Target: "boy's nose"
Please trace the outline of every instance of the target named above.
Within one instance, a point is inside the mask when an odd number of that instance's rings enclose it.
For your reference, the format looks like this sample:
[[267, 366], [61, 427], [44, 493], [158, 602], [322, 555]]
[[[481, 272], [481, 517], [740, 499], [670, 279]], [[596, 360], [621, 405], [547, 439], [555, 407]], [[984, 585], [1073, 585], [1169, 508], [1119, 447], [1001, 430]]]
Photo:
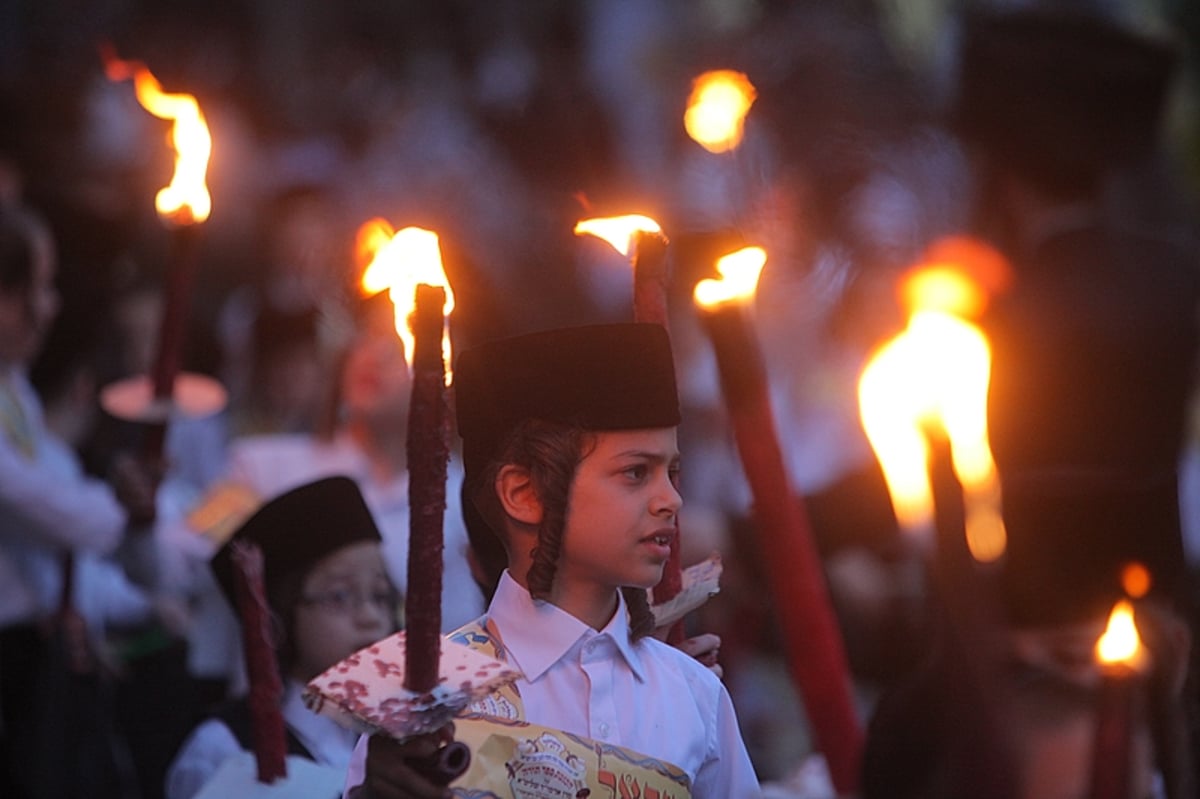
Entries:
[[364, 627], [377, 627], [383, 622], [394, 625], [398, 606], [394, 603], [386, 606], [374, 601], [359, 601], [354, 608], [352, 617], [355, 624]]
[[672, 481], [668, 479], [663, 479], [660, 490], [656, 495], [651, 506], [652, 513], [656, 515], [674, 515], [679, 511], [683, 503], [682, 496]]

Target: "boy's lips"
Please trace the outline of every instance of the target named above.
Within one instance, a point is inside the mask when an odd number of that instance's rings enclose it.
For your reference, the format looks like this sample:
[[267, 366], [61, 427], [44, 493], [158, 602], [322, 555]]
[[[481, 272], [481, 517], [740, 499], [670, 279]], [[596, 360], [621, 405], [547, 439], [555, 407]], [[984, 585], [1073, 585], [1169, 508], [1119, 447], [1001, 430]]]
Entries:
[[641, 543], [660, 549], [664, 552], [669, 553], [670, 546], [676, 535], [676, 528], [674, 526], [666, 528], [662, 528], [642, 538]]

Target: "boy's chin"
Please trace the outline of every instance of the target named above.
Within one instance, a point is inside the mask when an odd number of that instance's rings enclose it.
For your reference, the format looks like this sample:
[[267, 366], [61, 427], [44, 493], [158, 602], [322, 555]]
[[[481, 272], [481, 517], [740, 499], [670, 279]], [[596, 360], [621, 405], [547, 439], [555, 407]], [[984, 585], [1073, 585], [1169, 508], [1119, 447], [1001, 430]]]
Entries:
[[636, 579], [626, 583], [627, 587], [636, 588], [646, 590], [652, 589], [660, 583], [662, 579], [664, 568], [660, 567], [652, 574], [648, 573], [644, 578]]

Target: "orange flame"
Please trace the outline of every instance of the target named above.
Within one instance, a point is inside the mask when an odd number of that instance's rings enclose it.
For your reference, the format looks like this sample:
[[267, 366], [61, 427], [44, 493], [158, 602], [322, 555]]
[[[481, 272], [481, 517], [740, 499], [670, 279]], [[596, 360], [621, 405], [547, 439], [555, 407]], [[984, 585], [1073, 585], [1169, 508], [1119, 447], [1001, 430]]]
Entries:
[[759, 278], [767, 257], [766, 251], [762, 247], [751, 246], [721, 257], [715, 265], [721, 277], [717, 279], [703, 279], [696, 284], [693, 294], [694, 300], [699, 307], [709, 309], [731, 302], [746, 302], [754, 296]]
[[628, 257], [632, 254], [633, 245], [638, 233], [662, 233], [661, 227], [656, 221], [647, 216], [637, 214], [613, 217], [584, 219], [577, 223], [574, 229], [575, 235], [593, 235], [607, 242], [622, 255]]
[[1139, 669], [1145, 657], [1143, 653], [1131, 603], [1126, 598], [1117, 602], [1110, 614], [1105, 631], [1098, 640], [1095, 648], [1096, 658], [1103, 665], [1115, 665], [1120, 664]]
[[188, 225], [206, 221], [211, 211], [211, 198], [204, 182], [212, 145], [210, 133], [197, 101], [192, 95], [165, 93], [158, 81], [145, 66], [137, 62], [121, 60], [108, 50], [103, 53], [108, 80], [120, 81], [132, 78], [139, 103], [154, 116], [173, 121], [169, 140], [176, 153], [174, 174], [169, 184], [156, 194], [156, 210], [162, 218], [179, 225]]
[[1121, 571], [1120, 579], [1123, 588], [1128, 596], [1135, 599], [1143, 598], [1149, 591], [1153, 582], [1151, 574], [1144, 564], [1134, 561], [1126, 564]]
[[757, 96], [755, 88], [744, 73], [730, 70], [717, 70], [703, 73], [694, 80], [684, 117], [684, 126], [690, 137], [710, 152], [721, 153], [735, 149], [741, 142], [744, 132], [744, 121]]
[[[356, 249], [360, 264], [365, 264], [361, 284], [365, 294], [375, 294], [387, 289], [395, 309], [395, 328], [405, 347], [406, 356], [411, 360], [414, 342], [409, 319], [415, 307], [416, 287], [420, 284], [443, 287], [447, 294], [443, 313], [447, 318], [455, 306], [454, 295], [443, 268], [437, 233], [416, 227], [406, 227], [396, 233], [386, 220], [375, 218], [360, 226], [357, 236]], [[448, 325], [443, 328], [442, 348], [447, 386], [451, 381], [451, 348]]]
[[978, 313], [986, 302], [986, 294], [961, 271], [940, 263], [911, 272], [901, 289], [912, 310], [906, 329], [881, 347], [864, 368], [857, 386], [860, 412], [865, 433], [879, 459], [900, 526], [926, 540], [933, 530], [933, 503], [927, 465], [930, 450], [922, 428], [928, 424], [941, 424], [950, 440], [954, 469], [964, 489], [966, 539], [973, 556], [984, 563], [1001, 558], [1006, 546], [1006, 535], [1000, 509], [1000, 484], [987, 437], [986, 403], [992, 353], [984, 334], [961, 315]]

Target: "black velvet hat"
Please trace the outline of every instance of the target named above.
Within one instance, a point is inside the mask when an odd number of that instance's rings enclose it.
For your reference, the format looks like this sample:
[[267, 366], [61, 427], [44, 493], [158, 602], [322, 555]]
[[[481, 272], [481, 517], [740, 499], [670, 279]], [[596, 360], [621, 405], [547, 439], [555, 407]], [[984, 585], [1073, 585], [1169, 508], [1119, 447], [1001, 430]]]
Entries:
[[1009, 539], [1001, 581], [1008, 620], [1021, 627], [1101, 619], [1124, 594], [1121, 577], [1126, 566], [1137, 562], [1151, 574], [1153, 593], [1180, 601], [1185, 597], [1184, 553], [1179, 528], [1177, 481], [1174, 471], [1146, 474], [1062, 469], [1057, 472], [1027, 473], [1011, 476], [1004, 481], [1003, 512]]
[[1177, 56], [1168, 42], [1132, 33], [1092, 14], [1028, 10], [977, 12], [966, 19], [961, 50], [958, 88], [951, 123], [965, 139], [980, 142], [1009, 166], [1030, 175], [1069, 180], [1093, 175], [1106, 165], [1131, 160], [1148, 151], [1156, 142], [1166, 94]]
[[464, 514], [473, 543], [480, 549], [494, 548], [484, 524], [467, 496], [491, 461], [498, 456], [507, 439], [521, 422], [533, 419], [563, 423], [594, 431], [627, 430], [678, 426], [680, 415], [672, 353], [667, 332], [657, 324], [627, 323], [557, 329], [489, 342], [461, 352], [453, 373], [458, 431], [463, 439], [464, 481]]
[[569, 424], [596, 431], [670, 427], [680, 424], [680, 416], [673, 361], [667, 332], [656, 324], [630, 323], [557, 329], [490, 342], [465, 351], [459, 356], [454, 379], [458, 430], [463, 440], [464, 463], [468, 479], [494, 458], [510, 433], [522, 420], [538, 419]]
[[239, 541], [253, 542], [262, 550], [264, 564], [264, 587], [268, 600], [274, 604], [280, 587], [295, 576], [304, 574], [324, 557], [345, 546], [364, 541], [380, 542], [380, 533], [356, 483], [348, 477], [334, 476], [301, 486], [272, 499], [243, 524], [213, 557], [209, 565], [231, 606], [237, 608], [231, 545]]

